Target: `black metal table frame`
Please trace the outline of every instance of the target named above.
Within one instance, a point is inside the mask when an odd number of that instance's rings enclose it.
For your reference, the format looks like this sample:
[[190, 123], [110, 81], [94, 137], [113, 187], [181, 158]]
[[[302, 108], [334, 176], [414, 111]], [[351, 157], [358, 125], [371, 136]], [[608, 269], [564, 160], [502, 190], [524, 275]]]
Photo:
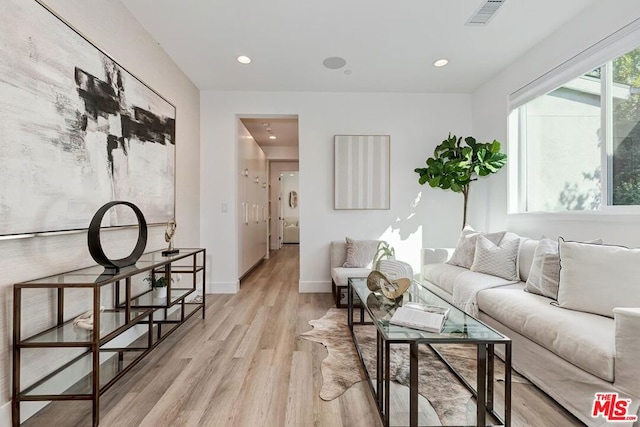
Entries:
[[[206, 249], [197, 248], [186, 254], [178, 254], [172, 258], [159, 260], [154, 264], [130, 271], [117, 272], [100, 283], [86, 283], [78, 284], [52, 283], [32, 284], [26, 282], [13, 285], [13, 349], [12, 386], [12, 424], [17, 427], [20, 423], [20, 402], [32, 401], [90, 400], [92, 404], [92, 425], [97, 427], [99, 420], [100, 396], [173, 332], [177, 327], [170, 330], [163, 335], [161, 331], [162, 324], [174, 324], [178, 326], [196, 314], [200, 310], [204, 320], [206, 309], [205, 295], [206, 289]], [[57, 343], [52, 342], [30, 343], [23, 341], [21, 334], [22, 313], [21, 296], [22, 289], [56, 289], [56, 325], [27, 338], [32, 339], [72, 321], [64, 319], [64, 289], [84, 288], [93, 290], [92, 309], [94, 313], [100, 312], [100, 300], [101, 288], [114, 283], [115, 305], [114, 309], [104, 311], [124, 310], [127, 321], [105, 336], [100, 336], [100, 316], [95, 316], [92, 333], [91, 341]], [[156, 274], [157, 269], [163, 270], [168, 279], [168, 295], [170, 295], [172, 273], [191, 273], [193, 282], [192, 288], [174, 288], [174, 290], [186, 290], [190, 291], [171, 302], [167, 296], [167, 304], [158, 306], [135, 306], [130, 302], [141, 295], [131, 296], [131, 277], [145, 272]], [[25, 389], [21, 390], [21, 348], [68, 348], [70, 347], [86, 347], [87, 351], [72, 359], [57, 369], [35, 382]], [[34, 389], [87, 354], [92, 356], [92, 370], [91, 374], [92, 394], [66, 394], [26, 395], [29, 391]], [[100, 354], [101, 350], [119, 353], [119, 365], [122, 360], [122, 353], [128, 351], [143, 351], [140, 355], [105, 384], [100, 386]], [[148, 324], [148, 341], [146, 347], [116, 348], [100, 348], [106, 343], [134, 325], [144, 322]], [[164, 309], [166, 318], [167, 309], [176, 305], [180, 306], [180, 314], [178, 320], [155, 320], [152, 315], [156, 310]], [[184, 297], [197, 290], [197, 273], [202, 273], [202, 302], [194, 303], [186, 303]], [[182, 266], [172, 269], [172, 263], [193, 257], [192, 270]], [[126, 288], [124, 302], [120, 303], [120, 286], [124, 283]], [[185, 316], [185, 304], [199, 306], [194, 310]], [[133, 307], [141, 310], [141, 314], [132, 319], [129, 318]], [[157, 338], [154, 343], [151, 336], [153, 325], [157, 325]], [[202, 257], [202, 266], [197, 265], [198, 256]]]
[[[409, 387], [410, 397], [410, 426], [418, 426], [418, 361], [419, 357], [418, 344], [427, 344], [445, 365], [471, 393], [476, 400], [476, 418], [477, 426], [486, 426], [486, 413], [488, 412], [506, 427], [511, 426], [511, 340], [485, 340], [462, 338], [455, 338], [439, 339], [436, 344], [475, 344], [477, 348], [477, 390], [473, 388], [437, 350], [432, 346], [428, 339], [386, 339], [378, 326], [377, 322], [364, 322], [364, 304], [360, 304], [360, 318], [358, 323], [353, 321], [354, 308], [353, 302], [354, 292], [353, 287], [349, 279], [348, 286], [348, 325], [361, 363], [364, 369], [366, 377], [384, 425], [388, 427], [390, 422], [390, 351], [391, 345], [400, 344], [408, 344], [410, 355], [410, 383]], [[376, 324], [376, 384], [375, 388], [365, 363], [354, 329], [354, 324], [361, 325]], [[504, 418], [495, 412], [494, 405], [494, 348], [496, 344], [503, 344], [505, 348], [505, 409]], [[361, 301], [366, 300], [363, 296], [358, 295]], [[368, 311], [369, 317], [373, 318], [373, 314]], [[479, 399], [479, 395], [485, 398]]]

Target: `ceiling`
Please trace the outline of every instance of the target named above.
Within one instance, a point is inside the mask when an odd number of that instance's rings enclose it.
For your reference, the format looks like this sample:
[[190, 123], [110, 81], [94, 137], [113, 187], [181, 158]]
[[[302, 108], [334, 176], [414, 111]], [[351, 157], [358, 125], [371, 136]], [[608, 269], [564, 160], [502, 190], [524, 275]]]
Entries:
[[[263, 147], [275, 146], [298, 147], [298, 118], [240, 118], [242, 122], [253, 137], [257, 144]], [[271, 135], [276, 136], [276, 140], [268, 139]]]
[[[153, 37], [201, 90], [357, 92], [441, 92], [470, 93], [596, 0], [511, 0], [505, 2], [487, 26], [468, 26], [464, 25], [485, 0], [312, 0], [121, 0]], [[346, 67], [331, 70], [323, 67], [323, 59], [335, 56], [345, 58]], [[431, 64], [439, 58], [449, 58], [449, 66], [437, 68]], [[235, 60], [240, 55], [248, 55], [253, 61], [243, 66]]]

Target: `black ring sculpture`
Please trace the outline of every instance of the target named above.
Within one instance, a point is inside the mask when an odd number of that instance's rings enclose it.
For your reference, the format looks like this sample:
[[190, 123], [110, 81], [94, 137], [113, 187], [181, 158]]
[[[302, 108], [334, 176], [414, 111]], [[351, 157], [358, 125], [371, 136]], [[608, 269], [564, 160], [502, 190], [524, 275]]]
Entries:
[[[89, 251], [93, 259], [99, 264], [107, 268], [114, 268], [118, 270], [123, 267], [135, 264], [144, 252], [147, 240], [147, 225], [143, 214], [137, 206], [132, 203], [124, 201], [114, 201], [104, 204], [94, 215], [90, 223], [88, 231], [88, 245]], [[128, 206], [133, 210], [137, 217], [139, 228], [137, 243], [130, 255], [124, 258], [115, 260], [110, 260], [103, 251], [100, 238], [100, 229], [103, 217], [108, 210], [117, 205], [124, 205]]]

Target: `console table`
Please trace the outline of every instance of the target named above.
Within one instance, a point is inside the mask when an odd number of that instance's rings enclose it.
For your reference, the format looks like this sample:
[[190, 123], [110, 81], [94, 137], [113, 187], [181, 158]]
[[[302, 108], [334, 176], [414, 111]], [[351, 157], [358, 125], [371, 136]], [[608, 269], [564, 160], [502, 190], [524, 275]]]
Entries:
[[[205, 318], [206, 249], [180, 249], [178, 254], [163, 257], [160, 250], [144, 254], [135, 265], [111, 271], [95, 266], [16, 284], [13, 288], [13, 379], [12, 420], [14, 426], [20, 425], [21, 402], [75, 400], [92, 401], [92, 425], [97, 426], [99, 422], [100, 396], [171, 333], [199, 311]], [[24, 381], [21, 362], [25, 349], [64, 349], [69, 353], [55, 366], [41, 366], [42, 376]], [[50, 310], [51, 316], [45, 326], [30, 326], [23, 309], [23, 303], [30, 312]], [[148, 282], [161, 275], [167, 278], [167, 297], [155, 298]], [[74, 319], [89, 310], [100, 315], [93, 317], [93, 330], [81, 329], [74, 325]], [[188, 302], [186, 297], [196, 291], [200, 281], [202, 297]], [[51, 365], [61, 358], [51, 356]]]
[[[399, 304], [386, 298], [380, 291], [373, 292], [367, 288], [367, 278], [348, 278], [348, 323], [354, 343], [384, 425], [390, 426], [390, 345], [409, 344], [410, 363], [409, 408], [409, 418], [410, 426], [418, 426], [418, 344], [429, 345], [435, 354], [469, 391], [476, 401], [476, 426], [487, 426], [487, 419], [493, 417], [498, 423], [507, 427], [511, 425], [511, 340], [478, 320], [460, 310], [435, 294], [414, 280], [406, 293], [402, 296], [402, 302], [415, 302], [449, 308], [450, 314], [441, 333], [433, 333], [390, 324], [389, 321]], [[469, 343], [477, 347], [477, 388], [472, 387], [440, 353], [431, 344]], [[376, 328], [376, 384], [372, 380], [372, 376], [367, 369], [354, 327], [373, 323]], [[494, 345], [504, 345], [505, 353], [505, 371], [504, 418], [494, 410]], [[357, 296], [359, 300], [360, 317], [359, 321], [354, 320], [354, 302]], [[371, 321], [365, 322], [365, 309]]]

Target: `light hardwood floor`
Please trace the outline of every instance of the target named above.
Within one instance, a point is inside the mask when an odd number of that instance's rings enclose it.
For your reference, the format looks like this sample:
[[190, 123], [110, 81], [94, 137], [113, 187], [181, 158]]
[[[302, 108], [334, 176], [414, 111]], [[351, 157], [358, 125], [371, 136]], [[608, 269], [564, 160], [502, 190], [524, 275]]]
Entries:
[[[366, 382], [355, 385], [338, 398], [327, 403], [318, 397], [322, 382], [320, 365], [327, 353], [323, 345], [297, 338], [298, 334], [309, 329], [308, 320], [320, 318], [333, 303], [331, 294], [298, 294], [299, 255], [297, 246], [287, 246], [271, 255], [242, 282], [240, 292], [234, 295], [208, 295], [206, 320], [196, 315], [160, 345], [102, 397], [100, 426], [382, 426]], [[581, 424], [532, 385], [513, 383], [513, 412], [514, 426], [572, 426]], [[85, 402], [60, 402], [51, 405], [24, 424], [30, 426], [70, 426], [91, 425], [90, 406]]]

